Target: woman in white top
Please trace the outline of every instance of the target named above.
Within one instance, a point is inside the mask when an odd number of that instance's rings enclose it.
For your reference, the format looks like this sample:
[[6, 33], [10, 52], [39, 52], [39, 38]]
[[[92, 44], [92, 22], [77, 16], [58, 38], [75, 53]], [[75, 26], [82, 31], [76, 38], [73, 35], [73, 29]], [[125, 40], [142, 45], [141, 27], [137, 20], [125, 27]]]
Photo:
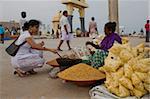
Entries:
[[56, 50], [54, 49], [44, 47], [44, 43], [43, 41], [40, 43], [36, 43], [33, 38], [32, 35], [34, 35], [38, 33], [40, 22], [36, 20], [30, 20], [30, 21], [25, 23], [23, 29], [24, 30], [23, 33], [21, 33], [18, 39], [15, 43], [17, 44], [15, 45], [19, 45], [23, 43], [23, 42], [27, 42], [21, 46], [17, 53], [13, 58], [12, 56], [11, 62], [14, 67], [16, 71], [15, 70], [14, 74], [18, 74], [21, 77], [26, 76], [28, 74], [33, 74], [37, 73], [33, 70], [36, 68], [42, 67], [44, 65], [45, 59], [44, 61], [42, 50], [46, 51], [50, 51], [51, 52], [56, 53]]

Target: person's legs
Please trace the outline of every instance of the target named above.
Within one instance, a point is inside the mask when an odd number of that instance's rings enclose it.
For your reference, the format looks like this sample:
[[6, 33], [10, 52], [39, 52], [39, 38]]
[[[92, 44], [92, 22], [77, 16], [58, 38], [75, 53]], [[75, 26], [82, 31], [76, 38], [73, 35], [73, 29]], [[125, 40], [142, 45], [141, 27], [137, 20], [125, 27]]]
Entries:
[[1, 43], [4, 43], [3, 38], [4, 38], [3, 34], [0, 34], [0, 39]]
[[2, 34], [1, 38], [2, 40], [3, 45], [4, 43], [4, 34]]
[[68, 40], [66, 41], [68, 46], [69, 50], [71, 50], [70, 43], [70, 41]]
[[149, 35], [150, 31], [146, 31], [146, 42], [149, 42], [149, 37], [150, 33]]
[[63, 40], [61, 40], [58, 47], [56, 48], [61, 51], [62, 51], [60, 48], [63, 42]]

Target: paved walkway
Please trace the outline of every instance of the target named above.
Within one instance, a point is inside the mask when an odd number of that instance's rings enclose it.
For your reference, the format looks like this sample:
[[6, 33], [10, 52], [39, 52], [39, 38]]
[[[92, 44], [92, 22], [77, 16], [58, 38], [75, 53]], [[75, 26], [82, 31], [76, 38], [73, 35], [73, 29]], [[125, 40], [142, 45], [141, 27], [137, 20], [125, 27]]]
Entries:
[[[79, 87], [71, 83], [61, 83], [63, 82], [59, 79], [50, 79], [48, 73], [51, 67], [47, 65], [44, 65], [43, 68], [39, 69], [37, 69], [38, 73], [37, 75], [34, 75], [22, 78], [13, 75], [13, 69], [10, 63], [10, 58], [5, 52], [5, 48], [13, 41], [6, 41], [4, 45], [0, 44], [0, 99], [90, 99], [88, 92], [89, 91], [89, 87]], [[89, 40], [89, 38], [75, 38], [71, 43], [73, 47], [78, 46], [82, 46], [86, 43], [85, 42]], [[50, 47], [56, 48], [59, 42], [59, 40], [47, 39], [43, 39], [44, 42], [45, 40], [46, 45]], [[59, 56], [53, 54], [49, 52], [45, 52], [44, 55], [47, 61], [54, 58]], [[130, 38], [131, 43], [132, 45], [136, 45], [144, 41], [144, 39], [134, 38]], [[67, 50], [66, 44], [63, 44], [62, 49]], [[38, 40], [36, 41], [40, 41], [42, 40]]]

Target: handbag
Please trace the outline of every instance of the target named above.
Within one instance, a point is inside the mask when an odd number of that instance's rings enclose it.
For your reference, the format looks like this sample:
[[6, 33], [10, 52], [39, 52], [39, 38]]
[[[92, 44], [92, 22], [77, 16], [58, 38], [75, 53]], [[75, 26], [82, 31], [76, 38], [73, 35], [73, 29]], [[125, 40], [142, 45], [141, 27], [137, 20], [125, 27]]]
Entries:
[[25, 41], [21, 44], [20, 45], [16, 45], [15, 43], [19, 37], [14, 41], [12, 41], [14, 42], [10, 44], [5, 50], [10, 56], [15, 56], [17, 53], [20, 47], [21, 46], [25, 44], [27, 42]]

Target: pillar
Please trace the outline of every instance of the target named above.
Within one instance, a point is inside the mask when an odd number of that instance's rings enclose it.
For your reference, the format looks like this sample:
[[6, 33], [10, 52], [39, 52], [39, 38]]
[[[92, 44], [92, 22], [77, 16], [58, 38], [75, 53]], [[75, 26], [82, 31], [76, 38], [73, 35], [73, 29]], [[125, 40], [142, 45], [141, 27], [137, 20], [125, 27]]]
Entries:
[[73, 15], [68, 15], [68, 20], [70, 24], [71, 28], [71, 33], [73, 33], [73, 26], [72, 22], [73, 18]]
[[80, 18], [81, 28], [81, 30], [84, 34], [85, 30], [85, 22], [84, 15], [85, 17], [85, 12], [84, 8], [80, 8], [79, 10]]
[[85, 32], [85, 24], [84, 17], [80, 17], [81, 30], [83, 32]]
[[108, 1], [109, 7], [109, 21], [112, 21], [110, 22], [115, 21], [117, 24], [116, 30], [119, 34], [119, 20], [118, 7], [118, 0], [110, 0]]
[[72, 13], [73, 15], [73, 5], [72, 4], [68, 4], [67, 6], [68, 16], [68, 20], [70, 24], [71, 28], [71, 32], [73, 32], [73, 24], [72, 23], [73, 17]]

